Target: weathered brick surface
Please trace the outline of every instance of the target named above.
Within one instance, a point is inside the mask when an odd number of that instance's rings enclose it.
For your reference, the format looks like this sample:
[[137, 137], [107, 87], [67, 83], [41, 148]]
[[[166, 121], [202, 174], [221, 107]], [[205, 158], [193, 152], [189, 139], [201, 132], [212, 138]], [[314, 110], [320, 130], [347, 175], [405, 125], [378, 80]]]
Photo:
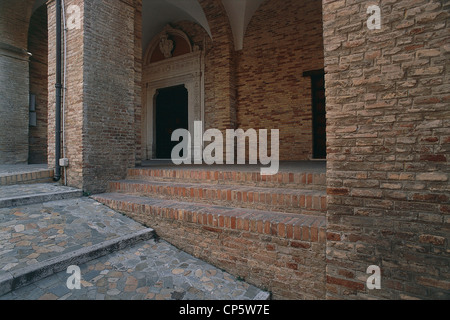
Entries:
[[237, 53], [237, 82], [238, 96], [237, 115], [239, 128], [272, 129], [280, 129], [280, 160], [305, 160], [312, 157], [312, 104], [311, 81], [309, 77], [303, 77], [303, 72], [324, 69], [321, 2], [313, 0], [290, 0], [288, 1], [266, 1], [257, 11], [253, 17], [245, 35], [243, 51]]
[[8, 175], [2, 175], [0, 178], [0, 186], [13, 185], [23, 184], [46, 183], [52, 182], [54, 174], [53, 170], [41, 170], [34, 172], [20, 173]]
[[322, 191], [281, 188], [267, 188], [246, 186], [175, 182], [159, 181], [129, 180], [109, 182], [108, 192], [114, 192], [132, 194], [154, 197], [172, 197], [194, 202], [213, 203], [221, 205], [235, 206], [284, 212], [299, 213], [315, 215], [325, 215], [326, 209], [326, 193]]
[[[327, 232], [334, 235], [327, 240], [327, 298], [426, 298], [449, 298], [449, 220], [445, 208], [449, 201], [448, 138], [449, 119], [448, 98], [450, 91], [448, 63], [449, 56], [448, 45], [450, 37], [448, 30], [449, 7], [447, 1], [376, 1], [372, 3], [381, 6], [382, 29], [371, 31], [366, 27], [368, 1], [330, 1], [323, 2], [328, 123], [328, 199]], [[382, 289], [370, 291], [365, 287], [366, 269], [371, 265], [378, 265], [382, 271]]]
[[[311, 153], [311, 108], [309, 79], [301, 77], [303, 71], [325, 68], [328, 124], [327, 227], [316, 232], [313, 225], [298, 227], [287, 222], [265, 223], [250, 220], [202, 216], [201, 224], [178, 219], [174, 209], [150, 210], [147, 220], [158, 227], [160, 233], [180, 246], [276, 292], [276, 297], [305, 298], [449, 298], [449, 173], [450, 117], [448, 106], [450, 100], [449, 67], [449, 3], [442, 0], [393, 0], [368, 2], [361, 0], [322, 0], [322, 14], [319, 1], [265, 1], [255, 14], [246, 33], [243, 51], [235, 52], [230, 24], [220, 0], [199, 0], [212, 31], [212, 39], [196, 24], [184, 21], [176, 23], [206, 52], [205, 89], [205, 128], [281, 128], [281, 159], [306, 159]], [[69, 185], [95, 192], [104, 191], [108, 181], [124, 178], [127, 170], [140, 161], [141, 121], [141, 0], [106, 1], [65, 0], [67, 7], [75, 3], [81, 10], [81, 28], [68, 31], [68, 63], [66, 125], [66, 155], [71, 161], [66, 174]], [[0, 77], [1, 109], [0, 163], [26, 162], [28, 155], [28, 60], [26, 52], [32, 0], [2, 0], [0, 4]], [[323, 189], [325, 174], [279, 174], [265, 179], [256, 173], [133, 169], [128, 173], [147, 179], [185, 179], [190, 183], [205, 181], [209, 184], [225, 185], [237, 202], [244, 200], [231, 186], [286, 187], [297, 189]], [[55, 1], [48, 1], [48, 7], [48, 111], [48, 157], [50, 165], [54, 165]], [[382, 269], [382, 290], [370, 291], [365, 287], [366, 268], [374, 263]], [[369, 30], [366, 25], [370, 3], [381, 6], [382, 30]], [[312, 288], [308, 293], [295, 291], [299, 287]], [[311, 197], [310, 206], [317, 205]], [[323, 62], [322, 38], [325, 50]], [[326, 241], [326, 267], [324, 253]]]
[[136, 220], [152, 227], [163, 238], [183, 250], [215, 265], [255, 285], [270, 291], [275, 299], [323, 299], [325, 294], [325, 219], [321, 217], [302, 216], [244, 209], [229, 208], [179, 202], [172, 200], [161, 200], [117, 194], [94, 195], [95, 199], [117, 210], [125, 213]]
[[[83, 149], [84, 107], [84, 64], [83, 60], [84, 46], [84, 0], [65, 0], [66, 11], [70, 5], [76, 5], [80, 8], [81, 20], [81, 29], [70, 29], [67, 34], [67, 66], [66, 89], [65, 132], [66, 156], [70, 162], [68, 171], [63, 172], [67, 178], [68, 185], [79, 188], [83, 188], [83, 160], [84, 156]], [[48, 104], [48, 165], [53, 168], [55, 165], [55, 113], [56, 53], [55, 45], [56, 37], [56, 25], [55, 0], [48, 2], [48, 27], [49, 53]]]
[[142, 79], [142, 49], [142, 0], [135, 0], [134, 3], [134, 59], [135, 83], [135, 88], [134, 86], [135, 93], [135, 109], [134, 114], [135, 120], [134, 124], [136, 139], [135, 137], [136, 145], [135, 158], [135, 162], [138, 166], [142, 160], [142, 105], [142, 86], [143, 88]]
[[[140, 139], [135, 125], [140, 122], [140, 87], [140, 58], [136, 54], [140, 47], [140, 30], [134, 30], [141, 25], [135, 22], [135, 18], [140, 16], [141, 1], [102, 2], [74, 0], [66, 2], [66, 6], [77, 4], [81, 10], [81, 29], [73, 29], [68, 32], [68, 51], [66, 133], [67, 156], [70, 160], [67, 176], [69, 185], [81, 188], [89, 192], [98, 192], [106, 190], [107, 181], [124, 177], [128, 168], [133, 167], [139, 158], [139, 148], [136, 152], [136, 141]], [[54, 108], [50, 108], [49, 117], [49, 164], [54, 165]], [[50, 43], [54, 42], [54, 1], [49, 6], [49, 33]], [[49, 84], [50, 106], [54, 105], [54, 88]], [[54, 67], [50, 65], [50, 83], [54, 83]], [[50, 45], [49, 61], [54, 61], [54, 51]], [[105, 30], [105, 24], [112, 27]]]
[[292, 188], [296, 188], [318, 190], [323, 190], [326, 183], [326, 174], [315, 172], [280, 172], [275, 175], [267, 176], [261, 175], [259, 171], [220, 170], [218, 169], [205, 170], [187, 169], [162, 169], [140, 168], [128, 169], [128, 179], [154, 180], [196, 182], [203, 182], [215, 184], [232, 184], [267, 187], [277, 187], [282, 186]]
[[210, 25], [213, 41], [207, 43], [207, 53], [205, 65], [205, 128], [215, 128], [224, 131], [224, 130], [236, 127], [236, 84], [234, 46], [232, 32], [226, 12], [220, 0], [198, 0], [203, 9]]
[[[127, 172], [123, 169], [135, 166], [135, 145], [136, 141], [135, 126], [136, 97], [139, 93], [135, 86], [138, 79], [135, 75], [135, 40], [135, 15], [134, 0], [109, 2], [99, 1], [85, 1], [84, 14], [85, 24], [84, 41], [90, 45], [84, 47], [84, 83], [83, 102], [84, 106], [83, 147], [83, 177], [85, 189], [91, 192], [97, 192], [105, 190], [107, 181], [125, 176]], [[111, 28], [103, 28], [106, 22]]]

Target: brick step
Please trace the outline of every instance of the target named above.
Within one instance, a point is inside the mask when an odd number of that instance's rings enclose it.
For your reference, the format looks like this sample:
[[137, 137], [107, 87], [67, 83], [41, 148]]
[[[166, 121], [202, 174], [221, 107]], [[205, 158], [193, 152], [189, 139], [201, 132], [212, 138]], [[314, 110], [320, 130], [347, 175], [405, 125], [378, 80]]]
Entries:
[[214, 205], [153, 198], [117, 193], [106, 193], [92, 196], [92, 198], [115, 210], [126, 214], [138, 221], [146, 221], [149, 215], [162, 219], [201, 225], [207, 231], [220, 233], [222, 229], [241, 230], [293, 240], [317, 242], [326, 243], [326, 220], [323, 216], [287, 213], [252, 209], [227, 207]]
[[36, 170], [27, 172], [7, 173], [0, 175], [0, 186], [18, 185], [25, 184], [49, 183], [53, 182], [54, 171], [50, 169], [40, 169]]
[[268, 176], [261, 175], [259, 171], [228, 171], [200, 169], [168, 169], [146, 168], [134, 168], [128, 170], [128, 179], [159, 181], [194, 182], [199, 182], [213, 184], [235, 184], [263, 187], [290, 188], [297, 189], [326, 190], [326, 172], [280, 172], [276, 175]]
[[182, 201], [197, 202], [207, 203], [235, 207], [241, 207], [265, 210], [269, 210], [293, 213], [299, 213], [321, 215], [325, 215], [327, 203], [325, 191], [281, 188], [266, 188], [251, 186], [240, 185], [193, 183], [181, 183], [166, 181], [122, 180], [123, 181], [110, 182], [108, 191], [113, 192], [154, 197], [158, 198], [163, 197], [172, 199], [176, 198]]

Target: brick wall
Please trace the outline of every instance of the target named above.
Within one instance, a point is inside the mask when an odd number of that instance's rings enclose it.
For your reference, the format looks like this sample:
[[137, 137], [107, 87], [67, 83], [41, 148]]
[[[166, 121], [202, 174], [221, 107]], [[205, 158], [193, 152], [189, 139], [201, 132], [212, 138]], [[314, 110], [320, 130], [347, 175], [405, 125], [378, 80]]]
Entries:
[[280, 129], [280, 160], [305, 160], [312, 156], [312, 116], [311, 79], [304, 77], [302, 72], [323, 69], [324, 65], [323, 57], [322, 14], [321, 2], [314, 0], [292, 0], [280, 2], [272, 0], [264, 3], [255, 14], [250, 23], [245, 36], [243, 50], [237, 53], [237, 82], [238, 96], [237, 111], [238, 127], [246, 129], [250, 128], [261, 129]]
[[135, 35], [134, 43], [135, 47], [134, 54], [135, 88], [135, 124], [136, 146], [135, 162], [138, 166], [142, 160], [142, 112], [143, 101], [142, 94], [143, 96], [142, 83], [142, 67], [143, 63], [142, 44], [142, 0], [135, 0], [134, 3], [134, 37]]
[[111, 207], [154, 229], [159, 236], [181, 249], [228, 272], [272, 293], [274, 299], [323, 299], [325, 295], [325, 250], [326, 234], [323, 221], [318, 217], [316, 221], [301, 219], [295, 223], [290, 219], [296, 215], [279, 217], [275, 214], [257, 218], [249, 214], [244, 215], [231, 212], [227, 213], [223, 210], [210, 208], [207, 213], [195, 212], [195, 205], [191, 209], [184, 204], [182, 208], [175, 203], [168, 208], [154, 208], [152, 201], [131, 204], [128, 200], [106, 199], [99, 195], [99, 200]]
[[235, 73], [235, 62], [233, 38], [229, 21], [222, 3], [220, 0], [198, 0], [203, 9], [210, 25], [213, 41], [207, 43], [206, 54], [205, 79], [205, 128], [216, 128], [220, 130], [230, 129], [236, 127], [236, 96]]
[[47, 163], [47, 137], [48, 100], [48, 44], [47, 9], [44, 4], [35, 12], [31, 18], [28, 39], [28, 49], [32, 56], [30, 59], [30, 93], [36, 95], [36, 115], [37, 121], [35, 127], [30, 127], [29, 138], [29, 163]]
[[173, 26], [183, 30], [191, 39], [193, 43], [202, 47], [205, 39], [205, 128], [218, 128], [222, 130], [229, 128], [281, 129], [281, 160], [306, 160], [312, 153], [312, 115], [310, 79], [302, 76], [304, 71], [323, 69], [322, 9], [319, 1], [286, 1], [280, 9], [278, 1], [268, 1], [257, 11], [247, 31], [243, 51], [236, 52], [226, 12], [221, 4], [211, 0], [201, 2], [213, 33], [212, 40], [201, 27], [191, 22], [178, 22]]
[[[449, 256], [449, 135], [450, 115], [448, 107], [450, 94], [449, 73], [449, 5], [448, 1], [430, 0], [361, 1], [325, 0], [323, 4], [328, 123], [328, 189], [327, 298], [371, 298], [406, 299], [410, 298], [441, 299], [450, 297]], [[365, 288], [366, 270], [371, 265], [379, 265], [382, 273], [381, 283], [382, 289], [370, 291]], [[382, 30], [368, 30], [366, 22], [369, 17], [366, 11], [370, 4], [380, 5], [382, 21]]]
[[[66, 2], [66, 7], [73, 4], [78, 5], [81, 11], [81, 29], [70, 29], [67, 38], [68, 53], [66, 122], [66, 156], [71, 160], [67, 173], [68, 184], [92, 193], [105, 191], [107, 181], [124, 177], [127, 169], [134, 166], [139, 159], [139, 149], [136, 149], [136, 143], [140, 138], [135, 123], [140, 121], [140, 80], [141, 56], [136, 54], [140, 47], [140, 26], [139, 21], [141, 1], [130, 1], [112, 2], [74, 0]], [[54, 92], [55, 66], [50, 63], [49, 72], [49, 164], [54, 165]], [[55, 53], [54, 47], [55, 39], [55, 1], [49, 3], [49, 61], [54, 61]], [[106, 24], [110, 28], [103, 28]]]
[[126, 168], [134, 167], [136, 159], [135, 155], [136, 131], [135, 127], [136, 95], [140, 95], [135, 85], [138, 80], [135, 76], [135, 33], [135, 1], [116, 1], [106, 2], [98, 0], [84, 2], [84, 15], [85, 23], [84, 40], [86, 44], [83, 56], [84, 72], [83, 87], [84, 91], [83, 100], [84, 118], [83, 137], [83, 172], [84, 188], [90, 192], [100, 192], [105, 190], [107, 181], [126, 176]]
[[[83, 102], [84, 96], [84, 71], [83, 67], [84, 39], [84, 0], [65, 0], [66, 11], [70, 5], [76, 5], [80, 8], [81, 20], [81, 29], [70, 29], [67, 34], [67, 47], [68, 53], [67, 57], [66, 98], [65, 120], [66, 124], [65, 129], [66, 157], [70, 160], [69, 169], [62, 173], [66, 175], [68, 184], [74, 187], [83, 188], [83, 143], [82, 143], [84, 120], [84, 106]], [[49, 64], [48, 72], [49, 76], [48, 81], [48, 164], [52, 169], [55, 165], [55, 112], [56, 52], [55, 48], [56, 38], [56, 25], [55, 0], [48, 2], [48, 46], [49, 54], [48, 58]]]
[[0, 128], [2, 128], [0, 136], [0, 164], [7, 164], [26, 163], [28, 159], [29, 108], [29, 67], [28, 65], [29, 57], [27, 53], [27, 38], [29, 22], [33, 0], [4, 0], [0, 2], [0, 80], [0, 112]]

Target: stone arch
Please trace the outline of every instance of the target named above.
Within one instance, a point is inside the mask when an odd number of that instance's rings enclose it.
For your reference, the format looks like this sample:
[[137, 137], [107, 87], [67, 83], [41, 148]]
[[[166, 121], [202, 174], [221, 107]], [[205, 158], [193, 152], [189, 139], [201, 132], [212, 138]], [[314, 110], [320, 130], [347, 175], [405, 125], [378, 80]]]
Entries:
[[175, 43], [175, 47], [174, 50], [176, 50], [177, 45], [181, 45], [188, 48], [188, 52], [184, 52], [185, 50], [179, 54], [174, 54], [173, 57], [193, 52], [193, 47], [189, 38], [184, 32], [178, 29], [174, 28], [169, 25], [167, 25], [158, 35], [153, 38], [145, 52], [144, 57], [144, 65], [148, 65], [153, 62], [151, 57], [155, 55], [155, 51], [158, 51], [161, 40], [164, 36], [168, 36], [172, 38]]
[[[193, 45], [188, 36], [182, 31], [167, 25], [151, 42], [146, 51], [144, 56], [143, 71], [143, 86], [144, 84], [143, 101], [144, 105], [143, 109], [142, 136], [142, 145], [144, 160], [156, 159], [155, 130], [155, 96], [160, 89], [184, 85], [188, 92], [188, 123], [189, 131], [193, 133], [195, 120], [204, 122], [204, 51], [198, 45]], [[161, 50], [160, 45], [167, 35], [171, 39], [178, 39], [188, 50], [178, 55], [170, 55], [156, 61], [152, 61], [152, 57], [154, 53]]]

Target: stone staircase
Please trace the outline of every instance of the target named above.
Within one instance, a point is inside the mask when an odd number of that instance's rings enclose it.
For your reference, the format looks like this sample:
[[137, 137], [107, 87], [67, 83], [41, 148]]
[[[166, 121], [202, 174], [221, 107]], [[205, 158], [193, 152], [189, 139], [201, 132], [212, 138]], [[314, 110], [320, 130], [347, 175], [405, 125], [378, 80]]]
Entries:
[[25, 184], [50, 183], [54, 182], [53, 181], [54, 172], [52, 169], [48, 169], [46, 165], [2, 165], [0, 168], [0, 187], [3, 186]]
[[[294, 286], [296, 277], [300, 280], [307, 274], [319, 280], [311, 280], [311, 289], [307, 289], [309, 284], [304, 285], [306, 291], [312, 292], [322, 285], [323, 279], [319, 279], [321, 275], [313, 274], [311, 265], [316, 258], [316, 265], [324, 263], [326, 235], [326, 173], [321, 171], [304, 171], [300, 169], [289, 171], [283, 171], [273, 176], [261, 176], [259, 171], [250, 169], [222, 170], [212, 167], [195, 168], [183, 167], [143, 168], [128, 169], [127, 179], [109, 182], [107, 193], [96, 195], [92, 198], [154, 229], [161, 237], [182, 249], [234, 274], [250, 280], [254, 284], [275, 292], [280, 291], [280, 296], [292, 296], [291, 292], [283, 294], [284, 286]], [[292, 278], [294, 283], [285, 285], [278, 283], [261, 273], [255, 274], [256, 266], [261, 260], [269, 266], [280, 265], [276, 272], [286, 272], [286, 278]], [[315, 298], [307, 293], [298, 293], [298, 298]], [[304, 270], [303, 272], [292, 277], [292, 270]], [[313, 257], [310, 262], [306, 261], [309, 256]], [[300, 254], [305, 258], [299, 259]]]
[[204, 204], [215, 205], [230, 208], [243, 208], [274, 212], [319, 216], [324, 216], [326, 211], [326, 180], [325, 173], [283, 172], [273, 176], [262, 176], [257, 172], [234, 171], [196, 170], [181, 169], [177, 170], [163, 169], [130, 169], [126, 180], [110, 182], [107, 194], [94, 197], [101, 201], [102, 197], [114, 198], [114, 195], [125, 194], [135, 199], [141, 197], [152, 199], [169, 199], [173, 201], [194, 203], [198, 205]]
[[[127, 180], [114, 181], [110, 182], [107, 193], [93, 196], [94, 199], [116, 210], [132, 214], [162, 212], [172, 219], [175, 213], [177, 220], [182, 218], [188, 222], [193, 222], [193, 217], [210, 217], [205, 219], [218, 222], [211, 222], [213, 227], [228, 227], [220, 221], [245, 220], [248, 224], [262, 220], [265, 225], [283, 223], [286, 227], [282, 234], [292, 231], [301, 220], [303, 229], [309, 223], [308, 227], [315, 226], [321, 226], [325, 225], [326, 201], [326, 174], [321, 172], [281, 172], [273, 176], [262, 176], [258, 171], [227, 171], [183, 168], [177, 169], [137, 168], [128, 170]], [[230, 224], [230, 229], [236, 226]], [[145, 222], [141, 217], [140, 222]]]
[[[154, 230], [138, 224], [128, 227], [129, 220], [107, 208], [101, 209], [101, 205], [91, 199], [83, 198], [83, 192], [77, 189], [62, 186], [57, 183], [52, 182], [52, 170], [24, 166], [15, 168], [11, 166], [3, 166], [0, 182], [0, 296], [26, 286], [63, 271], [70, 265], [79, 265], [127, 248], [154, 237]], [[95, 234], [95, 237], [79, 237], [79, 234], [91, 234]], [[58, 243], [70, 243], [66, 245], [57, 246]], [[96, 213], [99, 209], [103, 214]], [[103, 227], [98, 227], [95, 223]]]

